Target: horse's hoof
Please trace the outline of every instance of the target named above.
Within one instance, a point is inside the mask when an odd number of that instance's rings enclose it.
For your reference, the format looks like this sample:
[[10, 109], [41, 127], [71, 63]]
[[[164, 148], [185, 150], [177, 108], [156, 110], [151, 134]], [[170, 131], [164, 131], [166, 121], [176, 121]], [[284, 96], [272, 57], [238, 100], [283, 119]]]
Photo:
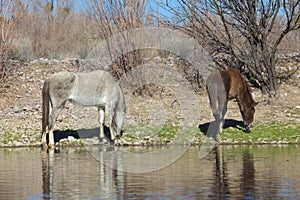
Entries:
[[46, 143], [42, 143], [41, 146], [43, 151], [47, 150], [48, 149], [48, 145]]
[[109, 143], [108, 139], [102, 138], [100, 138], [99, 141], [100, 144], [109, 144]]
[[216, 141], [218, 144], [221, 143], [221, 137], [219, 133], [216, 137]]

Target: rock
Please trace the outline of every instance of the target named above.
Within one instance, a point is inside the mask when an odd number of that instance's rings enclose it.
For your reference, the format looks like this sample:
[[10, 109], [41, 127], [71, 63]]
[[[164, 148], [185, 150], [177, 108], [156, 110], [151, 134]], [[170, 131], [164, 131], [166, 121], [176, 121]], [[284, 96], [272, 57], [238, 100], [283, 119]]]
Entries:
[[22, 146], [23, 144], [23, 143], [18, 141], [14, 141], [13, 144], [15, 146]]
[[66, 138], [64, 138], [60, 140], [59, 143], [68, 143], [68, 139]]
[[71, 141], [71, 143], [75, 141], [76, 139], [72, 136], [68, 136], [68, 138], [67, 138], [70, 143]]
[[150, 136], [146, 136], [145, 135], [144, 140], [148, 140], [152, 138]]
[[24, 108], [23, 106], [23, 111], [30, 111], [30, 108], [26, 106]]
[[229, 138], [224, 142], [227, 143], [232, 143], [232, 139], [230, 138]]
[[124, 145], [127, 146], [132, 144], [133, 143], [125, 140], [121, 140], [123, 141], [120, 141], [120, 145]]
[[19, 113], [21, 110], [21, 108], [19, 107], [13, 107], [13, 112], [15, 113]]

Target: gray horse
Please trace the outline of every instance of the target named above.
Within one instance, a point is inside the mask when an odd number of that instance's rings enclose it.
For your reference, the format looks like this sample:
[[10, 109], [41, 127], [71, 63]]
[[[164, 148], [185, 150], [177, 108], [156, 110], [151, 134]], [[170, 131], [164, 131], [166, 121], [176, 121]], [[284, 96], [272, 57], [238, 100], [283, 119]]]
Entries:
[[54, 141], [53, 130], [56, 119], [63, 108], [67, 101], [69, 101], [76, 105], [83, 106], [94, 106], [98, 107], [100, 127], [100, 139], [104, 138], [104, 113], [108, 119], [108, 123], [111, 135], [111, 139], [114, 140], [116, 135], [119, 136], [121, 131], [126, 110], [124, 96], [121, 88], [112, 75], [106, 71], [100, 70], [87, 73], [81, 73], [61, 72], [54, 74], [44, 82], [42, 93], [43, 102], [42, 107], [42, 138], [41, 142], [44, 148], [47, 148], [46, 133], [46, 129], [48, 126], [49, 134], [49, 147], [54, 146]]

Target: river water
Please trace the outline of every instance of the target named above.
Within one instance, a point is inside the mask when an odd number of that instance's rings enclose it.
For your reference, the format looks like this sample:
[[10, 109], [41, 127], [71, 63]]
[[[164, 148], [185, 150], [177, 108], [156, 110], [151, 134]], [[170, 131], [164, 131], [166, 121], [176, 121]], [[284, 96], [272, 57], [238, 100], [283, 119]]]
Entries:
[[[91, 148], [77, 147], [61, 148], [51, 152], [41, 152], [41, 148], [0, 148], [0, 199], [126, 199], [300, 199], [300, 167], [299, 145], [293, 145], [273, 146], [266, 145], [262, 146], [219, 146], [212, 151], [204, 158], [199, 158], [199, 147], [175, 147], [177, 157], [173, 157], [159, 149], [166, 147], [149, 148], [117, 147], [100, 147], [96, 146]], [[114, 152], [125, 152], [130, 155], [138, 153], [144, 160], [139, 159]], [[158, 152], [165, 156], [156, 158], [147, 155], [153, 152]], [[126, 159], [131, 159], [133, 165], [126, 165]], [[145, 169], [137, 171], [142, 162]], [[158, 161], [165, 165], [156, 165]], [[153, 169], [144, 166], [155, 166]], [[107, 155], [112, 156], [111, 161]]]

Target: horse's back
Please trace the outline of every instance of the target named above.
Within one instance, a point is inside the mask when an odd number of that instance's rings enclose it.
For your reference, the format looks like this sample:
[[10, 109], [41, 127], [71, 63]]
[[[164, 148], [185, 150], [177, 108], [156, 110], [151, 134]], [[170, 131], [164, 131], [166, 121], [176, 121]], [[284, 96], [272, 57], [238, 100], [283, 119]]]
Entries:
[[53, 99], [53, 97], [67, 98], [70, 94], [74, 84], [76, 78], [74, 73], [70, 72], [58, 72], [58, 73], [51, 75], [44, 83], [49, 85], [49, 92]]
[[84, 73], [80, 73], [76, 74], [77, 80], [74, 88], [72, 93], [71, 100], [80, 105], [85, 106], [95, 105], [103, 107], [107, 104], [112, 103], [119, 100], [122, 96], [122, 92], [118, 84], [113, 76], [109, 72], [102, 70], [90, 72]]
[[245, 90], [246, 87], [248, 87], [246, 82], [240, 73], [239, 70], [232, 68], [228, 68], [230, 69], [224, 70], [216, 71], [210, 74], [210, 75], [207, 80], [207, 85], [208, 89], [212, 90], [213, 87], [217, 87], [219, 91], [217, 92], [224, 92], [229, 100], [236, 98], [238, 94]]
[[70, 72], [62, 71], [63, 72], [59, 72], [51, 75], [46, 81], [53, 85], [57, 85], [59, 84], [63, 87], [65, 85], [69, 83], [73, 83], [75, 79], [75, 77], [74, 73]]
[[239, 70], [233, 68], [229, 68], [229, 69], [224, 71], [222, 75], [222, 77], [226, 77], [230, 79], [230, 80], [228, 84], [229, 89], [228, 90], [228, 98], [231, 99], [236, 98], [239, 94], [244, 92], [247, 88], [247, 83], [239, 71]]
[[49, 90], [52, 100], [57, 100], [60, 102], [67, 100], [71, 101], [75, 104], [82, 106], [101, 106], [103, 107], [107, 104], [112, 103], [112, 101], [118, 101], [119, 99], [123, 99], [123, 95], [122, 91], [120, 87], [113, 76], [108, 71], [100, 70], [96, 70], [98, 71], [75, 73], [71, 72], [59, 72], [50, 76], [45, 82], [45, 84], [49, 84]]
[[212, 95], [217, 96], [215, 95], [221, 96], [219, 95], [225, 96], [228, 91], [228, 85], [230, 82], [230, 78], [229, 80], [227, 76], [224, 76], [224, 71], [214, 71], [216, 72], [212, 72], [208, 77], [206, 81], [206, 87], [209, 94]]
[[76, 74], [78, 78], [79, 82], [80, 83], [78, 83], [80, 87], [85, 88], [91, 87], [91, 85], [97, 86], [96, 90], [104, 91], [106, 88], [106, 90], [110, 90], [117, 84], [115, 79], [109, 72], [102, 70], [98, 70], [96, 71], [84, 73], [80, 73]]

